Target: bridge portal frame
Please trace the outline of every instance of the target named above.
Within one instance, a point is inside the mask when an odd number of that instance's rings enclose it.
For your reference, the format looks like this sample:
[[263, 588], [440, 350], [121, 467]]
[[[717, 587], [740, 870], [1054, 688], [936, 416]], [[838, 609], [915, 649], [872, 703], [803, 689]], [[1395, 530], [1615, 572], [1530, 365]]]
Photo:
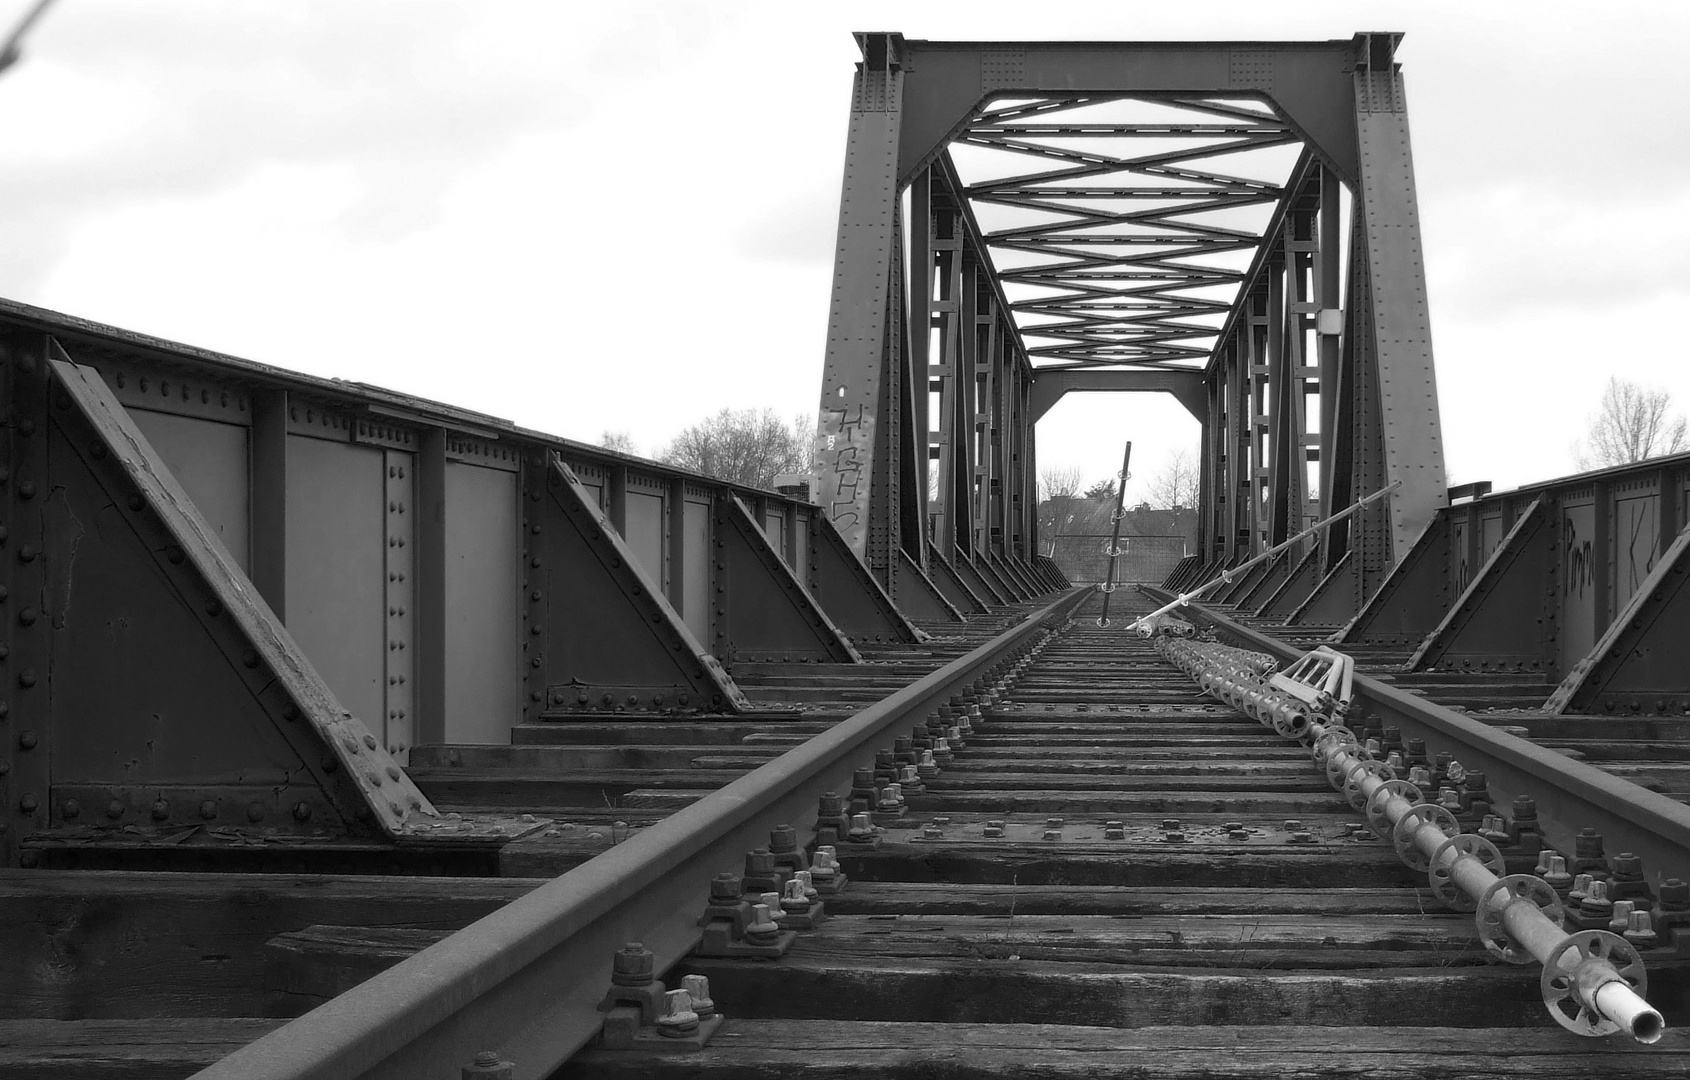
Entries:
[[[1159, 390], [1174, 393], [1202, 422], [1199, 568], [1214, 574], [1387, 482], [1402, 483], [1389, 502], [1322, 536], [1311, 562], [1318, 582], [1308, 596], [1346, 617], [1360, 608], [1447, 500], [1417, 204], [1397, 33], [1362, 33], [1345, 42], [1010, 43], [910, 41], [895, 33], [862, 33], [852, 100], [820, 410], [817, 499], [840, 532], [897, 598], [915, 589], [910, 579], [990, 558], [1026, 566], [1037, 552], [1035, 421], [1070, 390]], [[1029, 357], [961, 181], [945, 150], [995, 100], [1006, 96], [1129, 93], [1139, 96], [1251, 98], [1268, 102], [1305, 147], [1204, 367], [1036, 368]], [[1340, 249], [1345, 191], [1351, 203], [1347, 288]]]

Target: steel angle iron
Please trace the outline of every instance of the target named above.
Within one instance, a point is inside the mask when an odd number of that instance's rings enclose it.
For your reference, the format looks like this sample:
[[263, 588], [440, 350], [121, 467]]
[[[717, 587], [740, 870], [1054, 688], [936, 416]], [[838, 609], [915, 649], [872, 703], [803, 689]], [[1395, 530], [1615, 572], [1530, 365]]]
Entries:
[[1635, 944], [1605, 929], [1564, 930], [1562, 902], [1555, 890], [1534, 874], [1508, 875], [1499, 849], [1484, 835], [1464, 832], [1451, 810], [1432, 800], [1344, 724], [1352, 702], [1354, 659], [1322, 645], [1279, 673], [1271, 656], [1158, 631], [1153, 642], [1159, 654], [1194, 680], [1204, 691], [1310, 750], [1312, 760], [1381, 838], [1388, 838], [1408, 866], [1427, 875], [1433, 894], [1450, 909], [1474, 913], [1479, 935], [1489, 952], [1508, 963], [1543, 965], [1539, 985], [1547, 1010], [1561, 1026], [1586, 1037], [1623, 1032], [1642, 1044], [1658, 1042], [1664, 1030], [1663, 1016], [1646, 1001], [1647, 974]]

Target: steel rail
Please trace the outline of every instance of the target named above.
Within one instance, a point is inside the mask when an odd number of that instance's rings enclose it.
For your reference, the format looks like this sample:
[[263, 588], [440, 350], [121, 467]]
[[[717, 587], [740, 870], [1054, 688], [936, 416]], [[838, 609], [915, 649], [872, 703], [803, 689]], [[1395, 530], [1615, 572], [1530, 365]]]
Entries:
[[[1655, 792], [1357, 671], [1353, 682], [1355, 694], [1388, 725], [1400, 727], [1404, 739], [1424, 738], [1429, 757], [1448, 750], [1467, 770], [1484, 772], [1492, 805], [1504, 810], [1520, 795], [1536, 802], [1539, 829], [1547, 842], [1564, 853], [1574, 851], [1574, 837], [1582, 828], [1593, 827], [1602, 835], [1606, 852], [1631, 852], [1641, 857], [1653, 888], [1666, 877], [1690, 878], [1690, 807]], [[1305, 651], [1241, 624], [1201, 604], [1191, 604], [1186, 614], [1253, 650], [1271, 654], [1287, 664], [1302, 656]], [[1171, 597], [1170, 591], [1144, 585], [1146, 593]]]
[[810, 826], [823, 791], [848, 791], [852, 773], [915, 718], [922, 718], [1001, 661], [1033, 642], [1043, 628], [1066, 618], [1093, 590], [1074, 588], [990, 641], [484, 918], [195, 1074], [198, 1080], [454, 1080], [480, 1050], [493, 1050], [515, 1063], [517, 1080], [544, 1078], [596, 1035], [603, 1017], [597, 1006], [610, 982], [613, 952], [634, 940], [654, 952], [659, 973], [683, 958], [701, 939], [697, 919], [705, 907], [712, 875], [741, 866], [747, 850], [766, 845], [770, 828], [785, 823]]

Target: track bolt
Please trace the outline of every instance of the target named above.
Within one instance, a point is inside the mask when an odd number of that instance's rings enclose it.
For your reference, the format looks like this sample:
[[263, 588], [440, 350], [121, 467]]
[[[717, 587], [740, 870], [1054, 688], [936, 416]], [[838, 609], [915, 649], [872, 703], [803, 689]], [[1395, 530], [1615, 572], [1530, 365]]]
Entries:
[[1290, 838], [1292, 843], [1305, 844], [1314, 842], [1311, 832], [1300, 830], [1292, 833]]
[[795, 877], [787, 881], [782, 893], [777, 900], [783, 914], [804, 914], [808, 912], [812, 901], [806, 890], [806, 883]]
[[1542, 874], [1543, 880], [1565, 899], [1574, 883], [1574, 877], [1567, 871], [1565, 858], [1558, 854], [1551, 854], [1549, 869]]
[[935, 759], [935, 751], [930, 749], [922, 752], [921, 759], [914, 771], [921, 780], [933, 779], [940, 775], [941, 770], [938, 763]]
[[690, 993], [685, 988], [665, 992], [665, 1014], [657, 1018], [656, 1027], [661, 1036], [672, 1038], [681, 1038], [697, 1032], [701, 1016], [694, 1010]]
[[1181, 823], [1179, 819], [1168, 818], [1170, 819], [1164, 819], [1161, 823], [1161, 829], [1165, 832], [1177, 831], [1181, 829]]
[[1228, 834], [1229, 838], [1235, 841], [1249, 840], [1250, 834], [1245, 828], [1228, 829]]
[[708, 977], [703, 975], [687, 975], [682, 978], [682, 987], [690, 996], [693, 1011], [703, 1020], [715, 1015], [716, 1011], [710, 992]]
[[1631, 914], [1635, 911], [1635, 902], [1627, 900], [1618, 900], [1613, 902], [1611, 917], [1607, 929], [1611, 932], [1623, 935], [1629, 927]]
[[1568, 899], [1575, 903], [1581, 903], [1589, 893], [1590, 887], [1594, 879], [1590, 873], [1580, 873], [1575, 875], [1573, 883], [1568, 894]]
[[807, 869], [796, 873], [793, 879], [789, 884], [796, 884], [807, 903], [815, 903], [819, 897], [819, 891], [814, 887], [812, 872]]
[[1118, 821], [1106, 822], [1104, 837], [1107, 840], [1125, 840], [1125, 832], [1123, 824]]
[[928, 825], [923, 828], [922, 835], [923, 839], [933, 840], [942, 839], [944, 835], [943, 829], [935, 825]]
[[864, 843], [872, 842], [876, 834], [875, 829], [869, 814], [860, 813], [852, 816], [848, 839], [853, 842]]
[[765, 903], [755, 903], [752, 907], [751, 922], [747, 925], [745, 933], [746, 940], [756, 945], [773, 945], [779, 942], [780, 928], [771, 916], [770, 908]]
[[1300, 820], [1294, 819], [1287, 819], [1284, 823], [1283, 827], [1286, 832], [1296, 832], [1303, 830], [1303, 824]]
[[655, 956], [639, 942], [630, 942], [613, 955], [612, 981], [615, 986], [645, 986], [654, 979]]
[[1062, 833], [1060, 829], [1046, 829], [1043, 833], [1043, 839], [1047, 841], [1058, 841], [1062, 839]]
[[1183, 843], [1186, 839], [1185, 834], [1181, 831], [1166, 831], [1163, 836], [1163, 841], [1167, 843]]
[[767, 908], [771, 918], [778, 923], [784, 916], [786, 911], [782, 904], [782, 892], [763, 892], [755, 902]]
[[1623, 935], [1625, 939], [1640, 949], [1654, 948], [1658, 943], [1658, 936], [1652, 925], [1652, 920], [1650, 912], [1633, 910], [1629, 915], [1627, 927]]
[[1060, 829], [1064, 827], [1065, 822], [1063, 818], [1059, 817], [1047, 817], [1046, 829]]
[[831, 845], [818, 847], [809, 872], [811, 883], [829, 884], [838, 874], [838, 862], [836, 848]]
[[470, 1065], [462, 1067], [460, 1073], [461, 1080], [511, 1080], [514, 1069], [514, 1063], [502, 1059], [496, 1051], [480, 1051], [475, 1057]]

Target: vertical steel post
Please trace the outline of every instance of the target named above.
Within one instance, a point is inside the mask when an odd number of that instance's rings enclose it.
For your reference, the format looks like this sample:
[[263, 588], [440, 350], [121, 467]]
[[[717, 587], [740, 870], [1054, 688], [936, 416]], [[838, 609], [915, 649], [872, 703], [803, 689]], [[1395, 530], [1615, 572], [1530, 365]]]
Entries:
[[[893, 275], [903, 256], [897, 243], [898, 159], [903, 83], [901, 38], [893, 34], [863, 34], [858, 39], [864, 55], [855, 77], [838, 234], [820, 410], [817, 501], [856, 553], [864, 555], [871, 529], [871, 476], [878, 461], [897, 462], [896, 429], [885, 432], [877, 422], [888, 380], [897, 378], [897, 366], [889, 361], [901, 297], [893, 289]], [[894, 496], [903, 478], [903, 469], [887, 469]]]
[[1129, 439], [1125, 445], [1122, 468], [1120, 472], [1117, 505], [1112, 514], [1112, 534], [1109, 547], [1109, 558], [1104, 586], [1100, 590], [1103, 594], [1102, 610], [1097, 622], [1098, 627], [1109, 627], [1108, 611], [1111, 596], [1116, 584], [1116, 573], [1119, 548], [1121, 525], [1124, 515], [1125, 486], [1130, 476], [1130, 459], [1132, 443]]

